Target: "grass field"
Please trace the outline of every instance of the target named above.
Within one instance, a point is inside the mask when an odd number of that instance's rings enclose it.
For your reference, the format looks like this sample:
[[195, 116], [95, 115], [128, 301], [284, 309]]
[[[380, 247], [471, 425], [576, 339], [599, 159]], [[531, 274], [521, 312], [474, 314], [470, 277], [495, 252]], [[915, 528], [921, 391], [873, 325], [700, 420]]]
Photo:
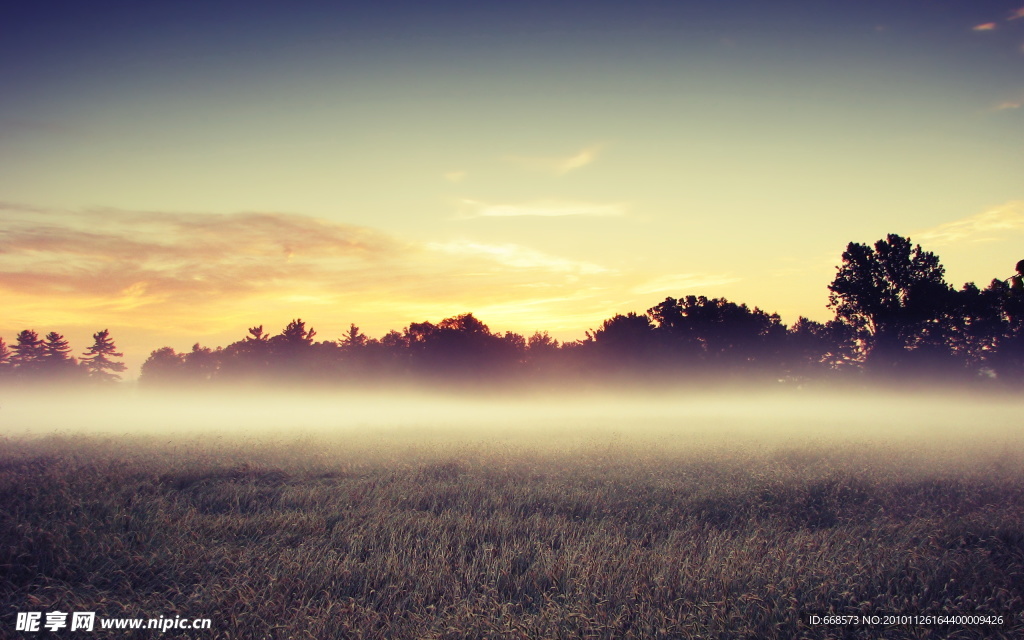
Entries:
[[[1024, 637], [1024, 458], [1017, 443], [981, 446], [970, 437], [914, 446], [883, 439], [806, 442], [670, 436], [664, 429], [639, 438], [624, 430], [475, 435], [466, 431], [369, 430], [341, 435], [199, 437], [194, 435], [33, 435], [0, 439], [0, 637], [42, 637], [14, 631], [17, 612], [96, 611], [99, 618], [210, 618], [209, 631], [57, 632], [65, 637], [346, 638], [957, 638]], [[808, 624], [808, 614], [996, 614], [1006, 619], [997, 626], [915, 624], [830, 626]]]

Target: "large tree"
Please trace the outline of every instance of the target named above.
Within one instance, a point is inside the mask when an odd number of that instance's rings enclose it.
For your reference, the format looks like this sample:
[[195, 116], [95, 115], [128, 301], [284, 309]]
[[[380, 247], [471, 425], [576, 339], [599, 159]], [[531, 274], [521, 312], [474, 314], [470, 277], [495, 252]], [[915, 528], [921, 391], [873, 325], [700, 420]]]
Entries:
[[829, 307], [835, 310], [836, 319], [857, 332], [861, 348], [861, 355], [869, 365], [879, 369], [891, 368], [907, 361], [910, 352], [933, 353], [944, 345], [953, 292], [944, 279], [944, 269], [935, 253], [923, 251], [919, 245], [912, 245], [910, 239], [890, 233], [885, 239], [877, 241], [873, 247], [858, 243], [850, 243], [842, 256], [842, 262], [830, 286]]
[[123, 353], [117, 352], [115, 344], [109, 335], [109, 330], [105, 329], [93, 335], [94, 343], [83, 355], [82, 360], [83, 365], [94, 380], [105, 382], [112, 382], [120, 379], [119, 373], [125, 371], [126, 367], [123, 363], [111, 359], [123, 357]]

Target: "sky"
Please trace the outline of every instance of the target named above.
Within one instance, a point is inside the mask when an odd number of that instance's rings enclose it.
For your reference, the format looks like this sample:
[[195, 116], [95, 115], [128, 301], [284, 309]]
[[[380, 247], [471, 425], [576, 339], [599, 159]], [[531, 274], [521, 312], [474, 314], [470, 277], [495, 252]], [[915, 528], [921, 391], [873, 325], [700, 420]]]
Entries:
[[83, 352], [97, 330], [109, 329], [134, 374], [149, 352], [162, 346], [227, 345], [258, 324], [275, 334], [292, 318], [303, 318], [325, 340], [339, 338], [352, 322], [374, 338], [414, 323], [472, 312], [496, 331], [546, 331], [563, 340], [579, 339], [616, 313], [642, 312], [670, 296], [707, 295], [779, 313], [787, 324], [801, 316], [828, 321], [828, 288], [848, 242], [872, 243], [890, 233], [904, 235], [940, 256], [953, 286], [1008, 277], [1024, 249], [1024, 0], [789, 1], [483, 2], [51, 2], [5, 3], [0, 10], [0, 333], [10, 344], [21, 329], [62, 332]]

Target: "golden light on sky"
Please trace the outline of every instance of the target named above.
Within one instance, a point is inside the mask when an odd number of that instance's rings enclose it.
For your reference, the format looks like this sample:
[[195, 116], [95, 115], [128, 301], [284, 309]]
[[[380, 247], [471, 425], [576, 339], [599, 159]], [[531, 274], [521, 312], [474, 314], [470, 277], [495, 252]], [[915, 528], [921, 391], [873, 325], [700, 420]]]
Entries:
[[147, 8], [128, 3], [52, 16], [30, 7], [4, 9], [0, 22], [0, 209], [0, 335], [9, 341], [23, 328], [63, 331], [83, 350], [92, 332], [108, 327], [135, 367], [155, 347], [227, 344], [258, 323], [275, 332], [298, 316], [316, 328], [320, 339], [336, 339], [353, 322], [371, 335], [471, 311], [493, 329], [577, 339], [615, 313], [641, 312], [671, 295], [723, 296], [783, 316], [828, 319], [827, 288], [847, 242], [872, 242], [888, 233], [905, 234], [941, 256], [952, 285], [1007, 276], [1021, 255], [1024, 158], [1024, 8], [997, 2], [955, 2], [944, 10], [922, 2], [868, 2], [826, 9], [819, 3], [671, 3], [529, 3], [505, 8], [454, 3], [429, 9], [411, 3], [360, 11], [347, 7], [212, 9], [196, 2]]

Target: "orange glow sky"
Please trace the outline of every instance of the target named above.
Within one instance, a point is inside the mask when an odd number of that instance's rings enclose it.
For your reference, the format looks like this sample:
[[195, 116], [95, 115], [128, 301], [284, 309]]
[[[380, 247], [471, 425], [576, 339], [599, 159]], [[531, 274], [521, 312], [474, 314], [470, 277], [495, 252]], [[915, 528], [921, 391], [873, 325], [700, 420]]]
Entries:
[[159, 346], [226, 345], [260, 323], [274, 333], [299, 316], [318, 330], [318, 339], [337, 339], [352, 322], [374, 337], [416, 322], [472, 311], [493, 329], [577, 339], [615, 313], [642, 312], [670, 295], [722, 296], [783, 315], [828, 320], [827, 289], [846, 243], [900, 233], [940, 255], [952, 285], [1007, 277], [1024, 254], [1024, 13], [1018, 2], [951, 2], [775, 3], [523, 3], [512, 9], [465, 3], [393, 3], [379, 9], [290, 7], [286, 10], [185, 2], [164, 8], [117, 2], [55, 15], [28, 8], [4, 9], [0, 19], [0, 332], [9, 344], [20, 329], [63, 332], [81, 352], [97, 329], [109, 328], [135, 374], [146, 355]]

